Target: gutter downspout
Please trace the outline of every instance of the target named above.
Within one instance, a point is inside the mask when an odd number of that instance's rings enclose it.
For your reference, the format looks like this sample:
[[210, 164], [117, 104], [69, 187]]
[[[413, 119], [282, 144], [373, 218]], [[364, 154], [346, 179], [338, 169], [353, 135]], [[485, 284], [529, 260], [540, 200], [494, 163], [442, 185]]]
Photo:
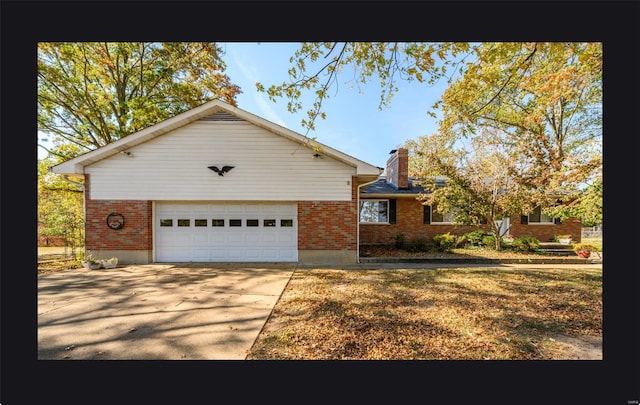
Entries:
[[[378, 178], [372, 181], [361, 184], [358, 185], [357, 190], [357, 219], [356, 217], [357, 225], [357, 247], [356, 251], [357, 257], [357, 263], [359, 264], [361, 263], [360, 258], [360, 248], [359, 250], [360, 242], [360, 228], [359, 215], [360, 199], [360, 195], [361, 187], [367, 186], [378, 181], [379, 177]], [[380, 174], [381, 175], [382, 174], [382, 170]]]

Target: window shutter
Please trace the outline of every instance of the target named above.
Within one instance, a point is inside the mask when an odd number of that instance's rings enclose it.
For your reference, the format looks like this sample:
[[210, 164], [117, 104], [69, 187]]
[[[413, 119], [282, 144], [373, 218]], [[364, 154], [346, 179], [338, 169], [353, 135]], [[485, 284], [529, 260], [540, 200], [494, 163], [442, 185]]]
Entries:
[[561, 222], [560, 218], [554, 218], [554, 224], [558, 225], [558, 224], [562, 223]]
[[431, 211], [431, 207], [428, 205], [423, 205], [423, 224], [430, 224]]
[[521, 215], [521, 224], [528, 224], [528, 216], [526, 215]]
[[395, 224], [396, 222], [396, 199], [390, 199], [389, 202], [389, 223], [391, 224]]

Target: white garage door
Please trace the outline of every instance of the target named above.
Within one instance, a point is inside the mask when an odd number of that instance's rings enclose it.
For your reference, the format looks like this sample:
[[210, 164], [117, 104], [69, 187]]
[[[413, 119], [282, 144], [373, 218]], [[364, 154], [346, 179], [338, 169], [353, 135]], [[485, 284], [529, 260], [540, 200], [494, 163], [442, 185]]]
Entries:
[[156, 262], [297, 262], [297, 207], [295, 203], [253, 204], [203, 203], [173, 203], [163, 202], [156, 204], [154, 224], [156, 257]]

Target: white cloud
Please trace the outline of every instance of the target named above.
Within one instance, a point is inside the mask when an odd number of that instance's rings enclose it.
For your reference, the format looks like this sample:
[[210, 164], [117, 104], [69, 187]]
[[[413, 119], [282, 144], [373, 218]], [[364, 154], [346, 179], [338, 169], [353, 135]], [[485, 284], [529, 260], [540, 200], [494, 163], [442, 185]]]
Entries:
[[254, 99], [260, 110], [263, 114], [257, 114], [272, 122], [284, 127], [289, 128], [285, 121], [281, 118], [273, 108], [272, 103], [259, 93], [254, 94]]
[[[234, 65], [238, 68], [242, 76], [232, 80], [236, 81], [241, 78], [240, 86], [247, 89], [248, 93], [254, 96], [250, 98], [255, 102], [255, 106], [259, 111], [254, 112], [255, 114], [260, 116], [283, 127], [287, 127], [286, 123], [278, 114], [273, 107], [272, 103], [265, 97], [263, 93], [258, 93], [255, 89], [255, 83], [261, 81], [259, 75], [251, 68], [257, 64], [253, 63], [245, 63], [238, 54], [234, 47], [230, 47], [226, 50], [230, 55]], [[250, 109], [249, 105], [245, 106], [238, 106], [243, 109]]]

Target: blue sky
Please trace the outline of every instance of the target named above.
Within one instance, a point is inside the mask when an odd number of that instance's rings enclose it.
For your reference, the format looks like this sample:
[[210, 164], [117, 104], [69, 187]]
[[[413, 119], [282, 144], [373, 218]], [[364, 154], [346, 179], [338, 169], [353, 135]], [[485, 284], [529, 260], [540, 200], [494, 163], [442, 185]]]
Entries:
[[[324, 102], [323, 106], [327, 115], [326, 120], [317, 120], [315, 131], [308, 134], [319, 142], [376, 166], [384, 167], [389, 156], [389, 151], [398, 147], [407, 140], [436, 132], [438, 121], [427, 114], [430, 107], [440, 96], [445, 88], [444, 82], [435, 87], [417, 82], [397, 82], [399, 90], [392, 99], [390, 106], [379, 110], [380, 90], [377, 78], [358, 89], [347, 82], [353, 77], [353, 73], [345, 70], [339, 76], [339, 89], [337, 93], [330, 93], [331, 98]], [[313, 103], [313, 93], [303, 98], [303, 109], [294, 115], [287, 111], [287, 99], [280, 99], [275, 103], [269, 100], [266, 94], [257, 92], [254, 84], [259, 81], [266, 87], [288, 81], [289, 59], [300, 46], [296, 43], [221, 43], [227, 68], [226, 72], [233, 83], [241, 87], [243, 93], [237, 96], [238, 107], [273, 122], [304, 135], [306, 131], [301, 124], [301, 120], [306, 117], [306, 112]]]
[[[359, 84], [359, 88], [353, 87], [353, 72], [345, 70], [339, 76], [338, 93], [332, 93], [323, 105], [328, 118], [316, 120], [316, 130], [307, 134], [321, 143], [376, 166], [385, 167], [390, 151], [403, 144], [406, 140], [433, 133], [437, 131], [437, 120], [427, 114], [431, 105], [438, 99], [445, 88], [444, 82], [436, 86], [431, 86], [417, 82], [397, 81], [398, 92], [393, 96], [390, 106], [379, 109], [380, 89], [377, 77], [365, 85]], [[266, 87], [288, 81], [289, 59], [299, 47], [299, 43], [272, 42], [263, 43], [234, 42], [219, 44], [226, 53], [223, 57], [227, 66], [226, 72], [232, 83], [240, 86], [242, 91], [237, 97], [238, 107], [303, 135], [308, 133], [300, 124], [308, 109], [314, 102], [313, 93], [304, 94], [302, 110], [295, 114], [288, 112], [286, 99], [280, 99], [275, 103], [269, 100], [266, 94], [257, 92], [255, 83], [260, 82]], [[42, 148], [38, 148], [39, 158], [47, 156]]]

